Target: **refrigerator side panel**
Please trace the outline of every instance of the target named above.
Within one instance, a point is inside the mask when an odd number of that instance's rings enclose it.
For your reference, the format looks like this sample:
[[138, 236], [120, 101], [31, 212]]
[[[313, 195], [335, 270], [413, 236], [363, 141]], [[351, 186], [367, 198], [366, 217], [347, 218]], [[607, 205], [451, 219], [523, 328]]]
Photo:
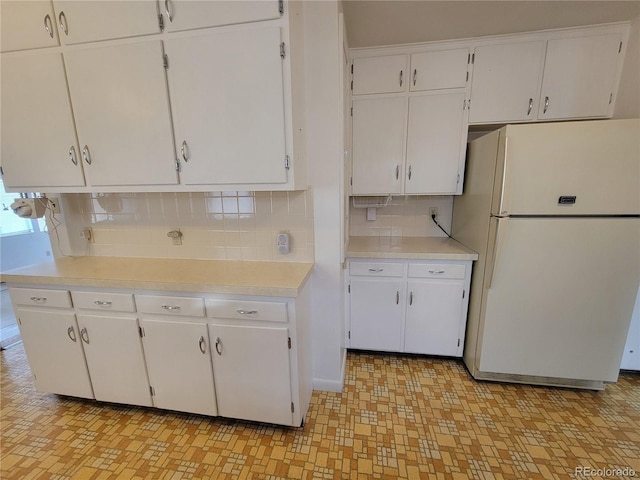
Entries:
[[478, 259], [473, 266], [469, 302], [468, 316], [463, 357], [468, 368], [473, 372], [477, 364], [476, 348], [478, 336], [481, 332], [480, 317], [480, 311], [482, 302], [483, 282], [487, 249], [490, 248], [489, 226], [494, 184], [494, 176], [501, 135], [502, 131], [495, 131], [477, 139], [469, 144], [464, 185], [464, 195], [454, 197], [452, 228], [452, 236], [462, 244], [478, 253]]
[[640, 119], [626, 119], [522, 125], [509, 125], [506, 129], [506, 156], [504, 190], [499, 215], [615, 215], [640, 213]]
[[489, 378], [483, 372], [553, 379], [607, 382], [616, 382], [640, 279], [640, 220], [636, 218], [572, 218], [518, 219], [501, 219], [504, 224], [499, 234], [494, 268], [484, 307], [484, 332], [479, 366], [480, 378]]

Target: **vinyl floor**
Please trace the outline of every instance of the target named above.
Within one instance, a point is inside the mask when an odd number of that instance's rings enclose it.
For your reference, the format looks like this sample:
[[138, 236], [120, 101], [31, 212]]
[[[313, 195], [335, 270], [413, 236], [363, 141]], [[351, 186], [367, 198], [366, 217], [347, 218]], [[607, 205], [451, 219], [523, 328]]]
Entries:
[[143, 479], [250, 479], [273, 480], [298, 479], [503, 479], [640, 478], [640, 375], [628, 373], [601, 392], [475, 382], [459, 360], [349, 352], [343, 393], [314, 392], [304, 427], [299, 429], [88, 401], [35, 392], [21, 343], [1, 352], [1, 440], [0, 479], [50, 479], [54, 480]]

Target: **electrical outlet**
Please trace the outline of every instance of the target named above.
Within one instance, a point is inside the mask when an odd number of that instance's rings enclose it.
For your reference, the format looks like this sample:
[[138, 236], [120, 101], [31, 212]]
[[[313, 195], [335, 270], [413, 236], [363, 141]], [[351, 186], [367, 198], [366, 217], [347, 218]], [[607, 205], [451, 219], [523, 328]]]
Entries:
[[88, 242], [93, 243], [95, 242], [93, 232], [91, 228], [85, 228], [80, 232], [80, 237], [84, 239]]
[[48, 198], [50, 208], [51, 208], [52, 213], [56, 214], [60, 214], [60, 210], [59, 199], [56, 197], [51, 197], [53, 198]]
[[433, 217], [437, 218], [438, 214], [438, 208], [436, 207], [430, 207], [429, 210], [429, 215], [432, 219]]

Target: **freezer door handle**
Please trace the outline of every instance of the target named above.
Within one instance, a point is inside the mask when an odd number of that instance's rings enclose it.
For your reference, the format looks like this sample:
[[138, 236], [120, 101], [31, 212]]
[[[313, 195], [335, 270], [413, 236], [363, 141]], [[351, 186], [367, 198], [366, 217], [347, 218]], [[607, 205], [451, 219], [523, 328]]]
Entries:
[[489, 270], [486, 284], [486, 288], [490, 288], [493, 283], [495, 272], [496, 267], [498, 266], [501, 253], [504, 247], [504, 241], [506, 226], [507, 219], [498, 219], [497, 224], [495, 240], [493, 252], [493, 258], [491, 263], [487, 266]]

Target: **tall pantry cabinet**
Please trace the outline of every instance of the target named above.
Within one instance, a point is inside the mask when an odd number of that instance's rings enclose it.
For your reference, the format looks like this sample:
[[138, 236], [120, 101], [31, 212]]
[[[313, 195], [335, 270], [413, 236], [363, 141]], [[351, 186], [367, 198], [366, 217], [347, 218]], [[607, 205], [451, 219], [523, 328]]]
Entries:
[[296, 42], [302, 34], [302, 6], [273, 0], [255, 2], [109, 1], [86, 2], [60, 1], [20, 2], [4, 0], [0, 3], [2, 10], [2, 130], [2, 164], [6, 188], [15, 191], [43, 190], [52, 192], [107, 191], [288, 190], [305, 187], [303, 105], [292, 100], [303, 96], [302, 45]]

